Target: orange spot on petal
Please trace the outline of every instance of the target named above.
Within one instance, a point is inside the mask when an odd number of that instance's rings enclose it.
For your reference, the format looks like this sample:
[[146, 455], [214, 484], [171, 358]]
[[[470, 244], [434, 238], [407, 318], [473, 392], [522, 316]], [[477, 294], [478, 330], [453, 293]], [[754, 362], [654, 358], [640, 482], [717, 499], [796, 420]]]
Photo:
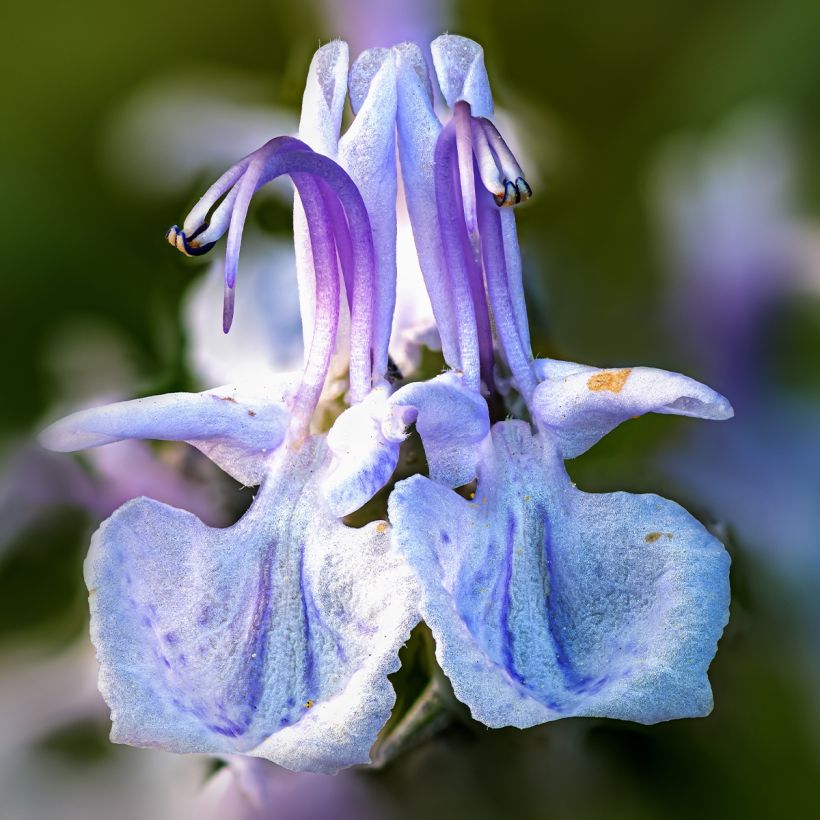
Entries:
[[616, 394], [620, 393], [631, 373], [631, 368], [621, 369], [623, 370], [611, 371], [601, 371], [590, 376], [587, 381], [587, 386], [590, 391], [598, 392], [601, 391], [609, 391]]

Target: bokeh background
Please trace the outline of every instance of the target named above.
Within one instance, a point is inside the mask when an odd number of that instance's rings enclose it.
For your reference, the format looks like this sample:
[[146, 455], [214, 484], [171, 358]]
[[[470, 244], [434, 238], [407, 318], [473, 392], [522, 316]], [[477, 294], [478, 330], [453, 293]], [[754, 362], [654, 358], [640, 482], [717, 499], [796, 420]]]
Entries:
[[[0, 12], [2, 97], [3, 381], [0, 495], [0, 819], [187, 817], [212, 763], [110, 745], [107, 713], [96, 692], [81, 567], [90, 532], [120, 501], [145, 492], [187, 505], [215, 523], [229, 519], [248, 499], [182, 448], [135, 446], [79, 458], [49, 456], [37, 447], [32, 434], [61, 413], [90, 403], [199, 386], [203, 369], [189, 291], [209, 270], [172, 252], [162, 239], [218, 171], [271, 135], [293, 130], [311, 52], [334, 35], [345, 35], [355, 50], [450, 30], [481, 41], [499, 105], [528, 168], [536, 194], [519, 219], [536, 353], [607, 366], [641, 364], [681, 370], [726, 394], [735, 404], [737, 419], [720, 425], [662, 416], [624, 425], [569, 468], [583, 489], [653, 491], [681, 502], [722, 535], [732, 554], [733, 615], [712, 668], [716, 707], [710, 718], [649, 727], [598, 720], [568, 720], [526, 731], [489, 731], [461, 722], [378, 771], [356, 771], [333, 779], [266, 771], [265, 812], [221, 817], [571, 818], [820, 817], [820, 638], [820, 4], [809, 0], [631, 0], [621, 3], [526, 0], [400, 3], [206, 0], [181, 8], [154, 0], [125, 5], [93, 0], [8, 4]], [[266, 254], [286, 254], [290, 217], [287, 199], [273, 194], [253, 208], [252, 221], [264, 276]], [[212, 302], [214, 328], [222, 306]]]

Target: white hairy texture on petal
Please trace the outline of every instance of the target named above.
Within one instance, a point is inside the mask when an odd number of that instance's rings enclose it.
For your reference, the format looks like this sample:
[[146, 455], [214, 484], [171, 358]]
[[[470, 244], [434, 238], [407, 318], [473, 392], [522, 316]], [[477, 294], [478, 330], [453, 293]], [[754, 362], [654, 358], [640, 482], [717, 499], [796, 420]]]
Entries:
[[483, 48], [473, 40], [457, 35], [441, 35], [430, 44], [435, 69], [440, 89], [450, 109], [461, 99], [470, 104], [473, 116], [493, 117], [493, 101], [485, 65]]
[[[314, 150], [331, 158], [336, 159], [342, 119], [347, 91], [349, 57], [347, 43], [335, 40], [318, 49], [314, 55], [310, 67], [303, 97], [298, 136]], [[309, 350], [313, 334], [315, 307], [315, 279], [309, 234], [305, 214], [298, 193], [294, 193], [294, 243], [303, 337], [305, 350]], [[347, 322], [347, 311], [343, 310], [340, 318], [339, 347], [345, 349], [343, 343]]]
[[384, 385], [375, 389], [361, 402], [345, 410], [335, 421], [327, 435], [327, 443], [333, 457], [328, 470], [322, 482], [322, 489], [330, 509], [338, 516], [348, 515], [361, 507], [387, 484], [398, 463], [400, 443], [407, 437], [403, 430], [396, 435], [386, 436], [383, 426], [388, 410], [389, 389]]
[[[423, 443], [431, 480], [453, 487], [461, 486], [475, 478], [481, 443], [491, 431], [486, 401], [479, 394], [463, 386], [463, 378], [455, 372], [448, 372], [428, 381], [411, 383], [398, 390], [390, 400], [392, 414], [388, 421], [394, 430], [402, 429], [408, 421], [414, 422]], [[408, 418], [408, 411], [412, 411], [412, 416]]]
[[355, 530], [336, 520], [321, 497], [319, 479], [328, 454], [322, 438], [310, 438], [297, 450], [281, 449], [248, 513], [230, 529], [210, 529], [192, 515], [143, 498], [128, 503], [103, 524], [94, 537], [85, 570], [90, 593], [92, 637], [100, 660], [100, 688], [112, 712], [112, 740], [138, 746], [216, 755], [241, 753], [264, 758], [294, 770], [329, 772], [369, 760], [369, 750], [396, 700], [387, 675], [399, 668], [398, 651], [416, 621], [414, 580], [392, 546], [387, 523], [380, 521]]
[[727, 399], [707, 386], [680, 374], [647, 367], [604, 369], [553, 360], [537, 360], [535, 364], [538, 377], [543, 380], [535, 390], [532, 409], [540, 429], [552, 437], [564, 458], [571, 458], [583, 453], [622, 422], [649, 412], [678, 415], [713, 420], [724, 420], [732, 417], [733, 411]]
[[574, 489], [553, 446], [522, 422], [500, 422], [483, 447], [475, 498], [470, 501], [419, 475], [398, 483], [389, 501], [395, 541], [418, 575], [422, 592], [419, 611], [435, 637], [437, 658], [459, 699], [469, 706], [474, 718], [491, 727], [532, 725], [568, 716], [609, 717], [647, 723], [708, 714], [713, 704], [707, 671], [729, 613], [728, 555], [719, 542], [678, 505], [653, 495], [587, 494]]
[[317, 50], [312, 59], [304, 92], [299, 127], [299, 137], [314, 150], [327, 156], [334, 156], [337, 148], [347, 90], [349, 57], [347, 44], [340, 40], [334, 40]]
[[415, 243], [415, 250], [438, 327], [445, 361], [455, 367], [459, 363], [455, 326], [440, 237], [434, 181], [434, 153], [441, 125], [433, 109], [426, 61], [419, 47], [409, 42], [393, 48], [396, 63], [398, 90], [397, 131], [400, 163], [405, 197]]
[[356, 117], [339, 143], [338, 160], [358, 188], [366, 206], [372, 230], [375, 256], [376, 276], [374, 299], [374, 365], [379, 372], [373, 373], [376, 379], [385, 375], [387, 350], [395, 301], [396, 275], [396, 201], [397, 193], [395, 131], [397, 96], [395, 64], [391, 50], [379, 48], [366, 51], [356, 60], [350, 74], [350, 98]]
[[258, 484], [265, 472], [265, 462], [281, 443], [287, 431], [290, 415], [288, 403], [298, 385], [299, 374], [287, 374], [269, 382], [244, 385], [228, 385], [201, 393], [173, 393], [116, 403], [77, 412], [54, 423], [41, 434], [41, 442], [50, 449], [62, 452], [71, 452], [129, 439], [147, 439], [185, 441], [195, 446], [232, 477], [249, 486]]

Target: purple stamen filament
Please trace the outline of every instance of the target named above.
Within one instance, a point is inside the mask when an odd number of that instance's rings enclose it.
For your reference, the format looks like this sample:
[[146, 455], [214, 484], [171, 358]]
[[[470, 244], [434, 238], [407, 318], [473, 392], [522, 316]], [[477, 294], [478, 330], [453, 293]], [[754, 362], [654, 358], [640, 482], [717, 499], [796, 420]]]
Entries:
[[[315, 322], [301, 386], [293, 403], [293, 430], [298, 435], [305, 435], [325, 382], [336, 339], [340, 307], [339, 259], [344, 277], [351, 317], [350, 350], [350, 391], [352, 401], [360, 401], [372, 387], [374, 352], [373, 347], [375, 271], [374, 251], [369, 219], [360, 193], [350, 178], [336, 163], [293, 138], [281, 137], [270, 141], [224, 174], [199, 201], [187, 218], [182, 231], [174, 227], [167, 234], [169, 241], [184, 252], [204, 252], [228, 229], [225, 271], [225, 299], [223, 311], [223, 328], [227, 333], [232, 323], [237, 266], [245, 220], [252, 195], [263, 185], [284, 174], [291, 176], [305, 208], [315, 275]], [[214, 211], [208, 224], [204, 221], [220, 197], [224, 197]]]
[[[442, 130], [435, 151], [436, 196], [446, 272], [451, 281], [460, 359], [458, 366], [463, 371], [466, 384], [475, 389], [482, 380], [491, 392], [494, 388], [493, 369], [494, 361], [493, 328], [503, 357], [528, 404], [536, 385], [526, 333], [522, 334], [519, 323], [526, 320], [523, 304], [518, 304], [524, 295], [521, 282], [511, 281], [516, 275], [520, 280], [520, 269], [507, 263], [500, 211], [492, 205], [513, 205], [529, 196], [531, 192], [517, 163], [498, 132], [488, 121], [471, 117], [469, 104], [462, 101], [454, 106], [453, 121]], [[506, 173], [516, 173], [512, 183]]]
[[446, 274], [449, 278], [452, 292], [459, 352], [458, 368], [462, 371], [467, 386], [478, 391], [480, 384], [480, 366], [479, 347], [472, 294], [468, 279], [467, 261], [462, 243], [462, 233], [465, 229], [463, 212], [460, 206], [460, 196], [453, 202], [453, 190], [459, 192], [459, 186], [453, 185], [453, 167], [458, 161], [456, 153], [456, 133], [452, 121], [441, 131], [434, 153], [435, 173], [435, 192]]

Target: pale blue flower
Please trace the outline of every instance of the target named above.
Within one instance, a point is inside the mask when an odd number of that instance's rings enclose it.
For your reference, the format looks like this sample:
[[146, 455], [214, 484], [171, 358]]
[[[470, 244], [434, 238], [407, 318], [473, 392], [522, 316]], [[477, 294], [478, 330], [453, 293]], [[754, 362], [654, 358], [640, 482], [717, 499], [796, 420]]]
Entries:
[[[411, 215], [447, 361], [454, 371], [427, 384], [413, 385], [415, 403], [428, 394], [426, 433], [420, 415], [418, 425], [431, 466], [430, 478], [415, 476], [397, 484], [389, 500], [394, 539], [415, 570], [421, 585], [420, 613], [436, 637], [436, 657], [458, 696], [485, 725], [523, 727], [570, 715], [608, 716], [647, 723], [708, 713], [713, 702], [706, 672], [729, 614], [728, 556], [718, 541], [678, 505], [657, 497], [620, 493], [589, 496], [573, 487], [562, 461], [581, 454], [622, 421], [649, 411], [715, 419], [730, 418], [732, 409], [722, 396], [685, 376], [647, 368], [601, 370], [566, 362], [534, 361], [530, 352], [514, 218], [510, 208], [531, 193], [518, 164], [488, 120], [493, 108], [481, 47], [462, 37], [442, 36], [432, 46], [435, 70], [454, 119], [441, 129], [432, 107], [419, 52], [411, 46], [399, 49], [399, 148]], [[506, 420], [489, 427], [489, 402], [497, 407], [510, 382], [526, 403], [531, 422]], [[469, 494], [448, 488], [476, 479]], [[460, 439], [446, 429], [450, 420]]]
[[[168, 394], [80, 412], [53, 425], [42, 436], [51, 448], [67, 452], [130, 438], [182, 440], [194, 445], [240, 482], [261, 486], [248, 512], [229, 529], [209, 528], [193, 515], [142, 497], [123, 506], [96, 532], [86, 566], [92, 613], [91, 631], [100, 663], [100, 687], [112, 711], [112, 740], [175, 751], [259, 756], [293, 769], [328, 771], [369, 760], [369, 751], [396, 698], [386, 675], [398, 668], [398, 650], [417, 620], [414, 579], [392, 545], [386, 521], [354, 529], [341, 522], [386, 482], [396, 463], [377, 446], [359, 451], [357, 417], [366, 421], [386, 396], [387, 336], [392, 318], [390, 253], [384, 266], [384, 237], [395, 236], [395, 177], [392, 203], [372, 191], [366, 203], [350, 176], [334, 161], [293, 138], [276, 138], [235, 165], [212, 186], [169, 240], [187, 255], [203, 254], [227, 231], [224, 328], [231, 325], [243, 225], [250, 199], [261, 184], [288, 173], [301, 194], [311, 265], [300, 269], [300, 283], [311, 288], [311, 334], [303, 372], [192, 394]], [[378, 74], [363, 79], [354, 66], [351, 83], [355, 106], [368, 129], [357, 119], [339, 150], [349, 151], [348, 168], [380, 177], [391, 173], [393, 116], [388, 107], [381, 140], [374, 139], [378, 118], [367, 100], [390, 98], [390, 69], [385, 92]], [[316, 53], [305, 97], [303, 125], [312, 119], [327, 142], [338, 125], [324, 119], [328, 97], [339, 112], [347, 73], [345, 44], [333, 43]], [[345, 353], [350, 372], [349, 407], [326, 436], [310, 435], [311, 423], [340, 340], [338, 332], [342, 315], [350, 322]], [[372, 222], [367, 209], [384, 208]]]
[[[278, 137], [240, 161], [214, 184], [168, 240], [187, 255], [204, 254], [226, 232], [224, 330], [232, 324], [244, 219], [255, 191], [276, 177], [289, 174], [298, 192], [294, 223], [300, 303], [306, 342], [305, 370], [199, 393], [158, 396], [75, 414], [45, 431], [51, 447], [69, 451], [133, 437], [187, 440], [243, 484], [261, 485], [249, 512], [228, 530], [210, 529], [194, 516], [143, 498], [124, 505], [97, 532], [86, 566], [103, 693], [112, 709], [114, 740], [175, 750], [263, 757], [290, 768], [328, 772], [364, 761], [395, 700], [386, 675], [398, 667], [397, 651], [421, 613], [436, 638], [438, 660], [457, 694], [487, 726], [526, 726], [566, 715], [602, 715], [646, 722], [707, 713], [712, 701], [706, 673], [728, 614], [728, 558], [721, 545], [681, 508], [656, 496], [588, 495], [575, 489], [562, 466], [623, 421], [646, 411], [728, 419], [732, 409], [721, 395], [683, 376], [647, 368], [605, 370], [532, 358], [513, 209], [532, 194], [519, 164], [492, 122], [492, 100], [481, 48], [467, 38], [445, 35], [432, 42], [433, 65], [453, 120], [440, 124], [424, 54], [413, 44], [364, 51], [348, 72], [347, 45], [334, 41], [316, 52], [305, 91], [299, 138]], [[448, 369], [436, 378], [395, 388], [386, 374], [396, 295], [396, 148], [400, 159], [409, 219]], [[388, 483], [412, 425], [422, 440], [430, 473], [397, 483], [389, 501], [390, 519], [353, 530], [341, 521]], [[328, 378], [340, 364], [349, 373], [347, 405], [325, 436], [310, 433]], [[348, 86], [355, 119], [344, 137], [338, 136]], [[496, 421], [518, 404], [525, 406], [530, 421]]]

